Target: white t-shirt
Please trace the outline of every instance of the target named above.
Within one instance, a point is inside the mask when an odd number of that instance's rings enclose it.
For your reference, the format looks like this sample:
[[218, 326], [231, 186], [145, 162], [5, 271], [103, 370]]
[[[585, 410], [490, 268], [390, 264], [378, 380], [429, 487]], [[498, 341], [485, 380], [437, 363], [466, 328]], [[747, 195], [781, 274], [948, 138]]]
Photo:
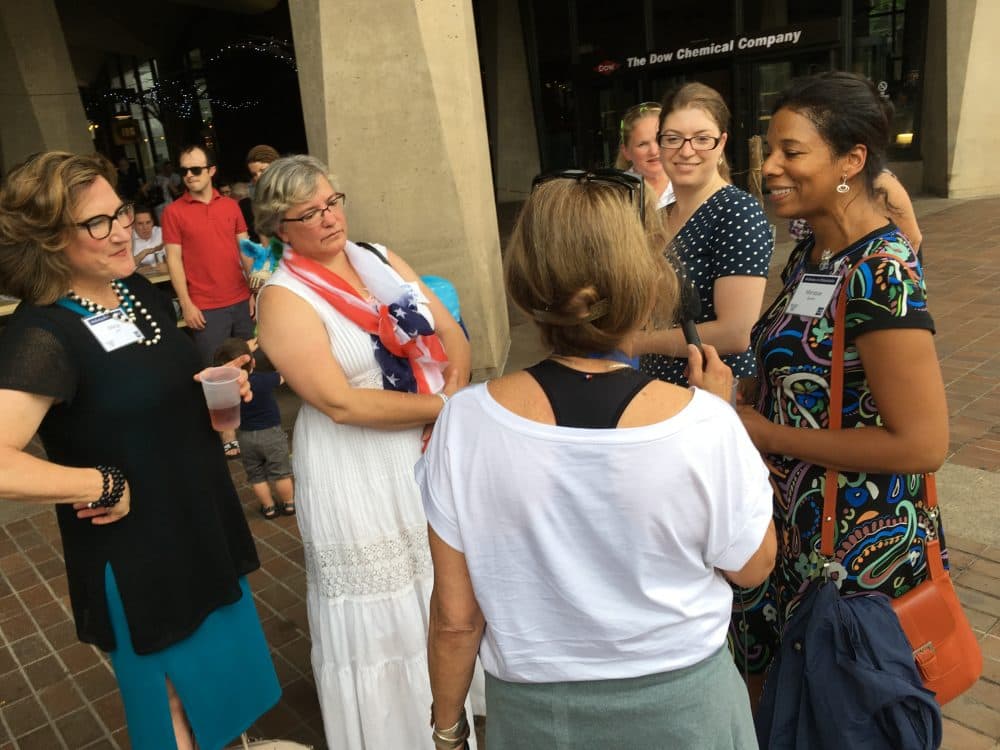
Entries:
[[709, 393], [695, 389], [692, 401], [676, 416], [654, 425], [621, 429], [586, 429], [544, 425], [519, 417], [498, 404], [482, 384], [455, 394], [440, 415], [428, 449], [415, 468], [430, 525], [447, 544], [465, 555], [476, 597], [487, 622], [479, 653], [485, 670], [500, 679], [517, 682], [579, 681], [627, 678], [679, 669], [707, 658], [724, 644], [731, 613], [733, 590], [716, 568], [739, 571], [759, 548], [772, 515], [772, 495], [766, 468], [731, 406]]
[[[657, 208], [662, 209], [676, 202], [676, 198], [673, 187], [671, 182], [668, 181], [667, 187], [659, 196], [657, 200]], [[643, 176], [632, 168], [628, 168], [626, 173], [641, 179]], [[648, 188], [649, 183], [647, 183]]]
[[[160, 226], [154, 226], [152, 232], [150, 239], [142, 239], [133, 231], [132, 236], [133, 248], [132, 246], [133, 255], [137, 255], [142, 251], [150, 247], [155, 247], [163, 244], [162, 231]], [[154, 265], [165, 261], [165, 251], [161, 249], [144, 257], [139, 265]]]

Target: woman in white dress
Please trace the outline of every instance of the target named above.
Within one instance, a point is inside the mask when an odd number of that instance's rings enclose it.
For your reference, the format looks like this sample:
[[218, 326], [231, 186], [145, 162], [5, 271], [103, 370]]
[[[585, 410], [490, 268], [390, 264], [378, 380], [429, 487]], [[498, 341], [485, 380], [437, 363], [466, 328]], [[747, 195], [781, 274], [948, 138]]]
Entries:
[[297, 483], [298, 522], [305, 550], [308, 612], [312, 637], [312, 661], [329, 748], [367, 750], [432, 748], [427, 725], [431, 697], [427, 672], [426, 635], [432, 574], [425, 519], [412, 470], [421, 453], [424, 427], [434, 422], [448, 397], [470, 379], [470, 351], [462, 329], [404, 261], [381, 246], [349, 243], [343, 195], [321, 161], [302, 155], [275, 160], [256, 185], [254, 210], [258, 231], [281, 238], [290, 247], [259, 298], [259, 344], [303, 402], [294, 431], [293, 467]]

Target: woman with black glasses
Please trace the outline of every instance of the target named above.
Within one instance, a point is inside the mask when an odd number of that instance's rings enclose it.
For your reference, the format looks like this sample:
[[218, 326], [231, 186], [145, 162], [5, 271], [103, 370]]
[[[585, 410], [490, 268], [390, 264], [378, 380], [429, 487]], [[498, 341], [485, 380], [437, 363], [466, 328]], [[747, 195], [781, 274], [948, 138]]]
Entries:
[[[695, 286], [702, 311], [696, 320], [699, 337], [716, 348], [737, 377], [753, 376], [753, 365], [749, 350], [749, 332], [760, 311], [773, 244], [770, 226], [758, 201], [729, 183], [724, 151], [728, 135], [729, 109], [717, 91], [698, 83], [688, 83], [665, 95], [659, 121], [660, 157], [677, 199], [666, 215], [667, 234], [672, 238], [671, 253], [689, 283]], [[680, 327], [646, 334], [637, 340], [637, 353], [649, 355], [642, 358], [642, 371], [668, 382], [685, 384], [686, 343]]]
[[295, 425], [293, 467], [296, 478], [297, 518], [305, 549], [313, 669], [330, 749], [432, 748], [427, 723], [430, 689], [427, 677], [426, 634], [432, 573], [426, 526], [412, 469], [420, 455], [425, 426], [434, 422], [449, 397], [470, 379], [470, 351], [463, 330], [405, 261], [381, 246], [349, 242], [344, 195], [325, 166], [313, 157], [298, 155], [274, 160], [257, 183], [253, 200], [258, 231], [287, 243], [280, 266], [260, 292], [259, 344], [303, 402]]
[[[277, 702], [280, 691], [246, 578], [260, 563], [196, 376], [202, 365], [196, 348], [177, 326], [172, 303], [134, 270], [131, 229], [136, 213], [114, 192], [114, 168], [99, 158], [51, 152], [37, 155], [9, 175], [0, 191], [0, 290], [23, 299], [0, 337], [0, 498], [56, 506], [72, 609], [79, 638], [108, 652], [121, 689], [132, 749], [218, 750]], [[39, 458], [24, 450], [37, 430], [48, 458]], [[243, 375], [244, 398], [251, 398]]]
[[693, 382], [710, 390], [685, 389], [650, 378], [627, 365], [633, 340], [653, 315], [671, 320], [679, 283], [658, 247], [651, 246], [641, 219], [642, 181], [622, 173], [567, 171], [537, 179], [505, 253], [505, 280], [511, 299], [533, 319], [553, 355], [530, 368], [461, 391], [444, 408], [417, 472], [429, 525], [434, 574], [429, 641], [433, 736], [438, 749], [461, 748], [470, 731], [463, 706], [478, 651], [487, 675], [487, 745], [490, 750], [533, 748], [704, 748], [712, 750], [756, 748], [748, 697], [725, 645], [733, 597], [729, 582], [763, 581], [773, 565], [775, 546], [767, 471], [731, 407], [712, 393], [728, 397], [733, 376], [708, 344], [706, 370], [696, 347], [691, 347]]

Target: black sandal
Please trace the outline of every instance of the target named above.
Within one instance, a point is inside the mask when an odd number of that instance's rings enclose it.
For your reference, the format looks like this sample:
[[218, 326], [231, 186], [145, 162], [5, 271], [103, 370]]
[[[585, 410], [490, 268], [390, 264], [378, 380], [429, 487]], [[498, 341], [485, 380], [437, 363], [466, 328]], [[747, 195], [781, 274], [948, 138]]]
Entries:
[[294, 500], [289, 502], [285, 503], [281, 506], [281, 511], [283, 515], [288, 516], [293, 516], [296, 514], [296, 510]]
[[268, 520], [272, 520], [276, 518], [278, 514], [278, 508], [275, 504], [270, 506], [260, 506], [260, 512], [263, 517]]

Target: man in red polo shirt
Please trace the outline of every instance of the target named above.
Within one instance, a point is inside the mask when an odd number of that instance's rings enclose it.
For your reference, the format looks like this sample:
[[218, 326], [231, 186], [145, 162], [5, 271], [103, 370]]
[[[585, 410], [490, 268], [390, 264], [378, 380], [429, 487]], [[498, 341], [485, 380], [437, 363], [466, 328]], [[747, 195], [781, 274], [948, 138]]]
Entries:
[[238, 239], [247, 237], [247, 229], [238, 204], [213, 188], [212, 178], [217, 170], [210, 155], [201, 146], [191, 146], [181, 152], [179, 162], [186, 192], [163, 211], [162, 226], [168, 269], [186, 324], [192, 331], [203, 360], [210, 367], [215, 351], [224, 339], [231, 337], [249, 339], [254, 336], [249, 304], [250, 290], [245, 277], [245, 266], [238, 248]]
[[[216, 171], [211, 155], [202, 146], [189, 146], [182, 151], [179, 159], [180, 173], [187, 191], [164, 209], [162, 217], [162, 230], [168, 270], [185, 322], [192, 332], [205, 366], [211, 366], [215, 350], [228, 337], [251, 339], [254, 334], [250, 313], [250, 290], [246, 280], [247, 268], [238, 248], [238, 240], [249, 236], [238, 202], [222, 195], [212, 187], [212, 178]], [[223, 433], [227, 456], [234, 458], [240, 454], [234, 433]]]

